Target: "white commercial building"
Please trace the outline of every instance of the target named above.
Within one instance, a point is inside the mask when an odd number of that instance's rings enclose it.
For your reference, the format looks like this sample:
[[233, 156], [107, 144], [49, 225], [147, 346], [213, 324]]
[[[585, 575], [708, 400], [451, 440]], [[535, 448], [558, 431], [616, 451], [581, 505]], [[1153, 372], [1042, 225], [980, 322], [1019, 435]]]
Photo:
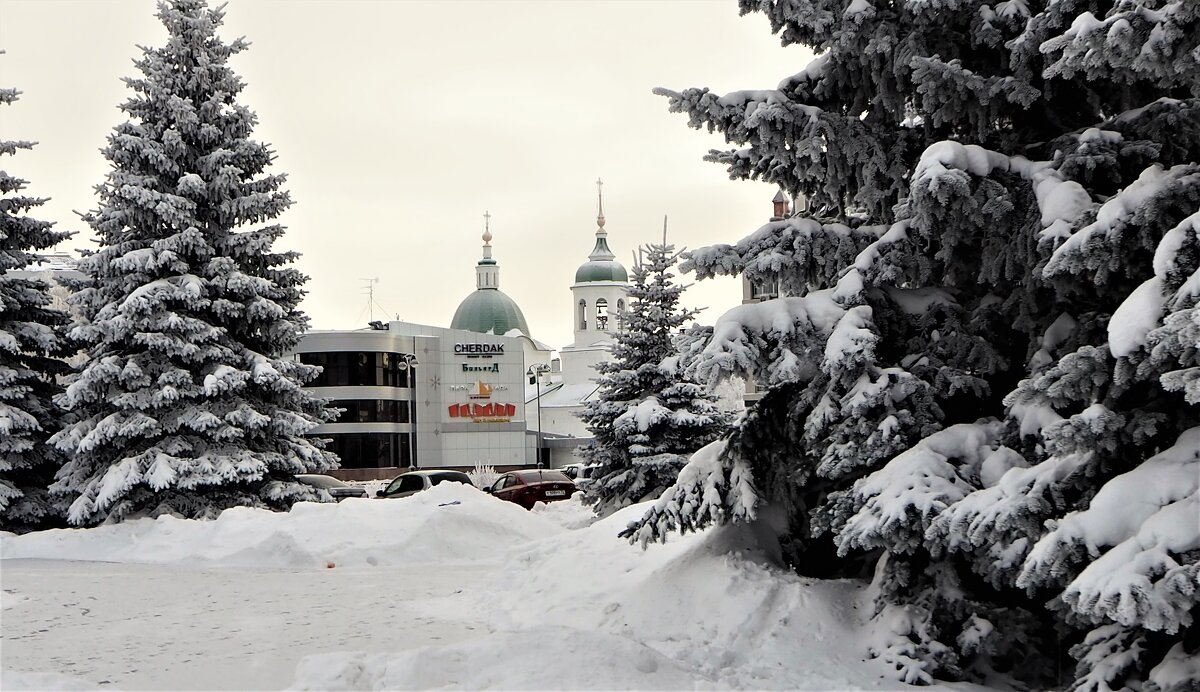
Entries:
[[300, 361], [324, 367], [323, 374], [309, 386], [319, 395], [333, 400], [332, 405], [345, 409], [338, 421], [317, 427], [311, 434], [333, 440], [331, 447], [342, 458], [343, 477], [361, 479], [393, 476], [406, 468], [469, 468], [479, 463], [503, 467], [528, 465], [533, 457], [533, 441], [527, 433], [526, 408], [523, 398], [528, 361], [549, 360], [549, 353], [524, 336], [502, 336], [395, 321], [362, 331], [309, 331], [295, 351]]
[[372, 323], [366, 330], [309, 331], [294, 351], [298, 360], [325, 368], [309, 388], [344, 410], [339, 420], [315, 428], [310, 434], [330, 439], [343, 464], [337, 474], [348, 479], [385, 478], [412, 467], [469, 469], [478, 463], [504, 468], [536, 465], [539, 461], [554, 468], [575, 460], [574, 450], [591, 436], [575, 414], [596, 392], [594, 365], [609, 357], [613, 332], [620, 328], [618, 312], [626, 308], [628, 273], [608, 247], [601, 202], [593, 251], [578, 269], [572, 286], [571, 318], [575, 324], [575, 340], [554, 359], [551, 348], [533, 339], [519, 306], [500, 290], [499, 264], [492, 256], [490, 228], [483, 233], [483, 255], [476, 267], [476, 290], [460, 303], [448, 328], [397, 321]]

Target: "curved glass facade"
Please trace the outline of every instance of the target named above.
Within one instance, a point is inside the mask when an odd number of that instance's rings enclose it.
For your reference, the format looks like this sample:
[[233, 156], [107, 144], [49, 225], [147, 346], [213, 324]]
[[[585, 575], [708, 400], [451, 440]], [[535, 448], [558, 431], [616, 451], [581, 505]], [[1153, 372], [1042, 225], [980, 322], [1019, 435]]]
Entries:
[[345, 409], [333, 423], [359, 423], [372, 422], [405, 423], [410, 422], [410, 402], [406, 401], [386, 400], [334, 400], [329, 405], [333, 407]]
[[[411, 455], [412, 435], [408, 432], [338, 432], [335, 424], [378, 423], [413, 423], [411, 403], [407, 398], [400, 400], [363, 398], [333, 400], [330, 406], [343, 409], [338, 419], [330, 422], [335, 427], [312, 435], [330, 440], [326, 448], [337, 454], [341, 460], [340, 467], [344, 469], [387, 468], [404, 468], [415, 462]], [[405, 354], [383, 351], [328, 351], [324, 352], [302, 352], [297, 354], [301, 363], [322, 367], [322, 372], [306, 387], [389, 387], [406, 388], [412, 386], [411, 369], [405, 367]]]
[[405, 433], [321, 433], [318, 437], [330, 439], [325, 448], [336, 453], [341, 459], [340, 469], [408, 467], [410, 463], [409, 448], [409, 435]]
[[346, 352], [298, 353], [300, 361], [305, 364], [323, 367], [321, 374], [305, 386], [312, 387], [357, 386], [376, 386], [409, 387], [409, 370], [401, 369], [405, 358], [399, 353], [347, 351]]

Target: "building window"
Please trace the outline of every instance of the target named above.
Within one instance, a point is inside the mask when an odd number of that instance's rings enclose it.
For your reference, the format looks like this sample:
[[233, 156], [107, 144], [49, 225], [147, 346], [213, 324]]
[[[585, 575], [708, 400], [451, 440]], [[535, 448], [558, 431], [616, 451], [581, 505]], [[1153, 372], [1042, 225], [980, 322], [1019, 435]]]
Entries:
[[404, 360], [401, 354], [373, 352], [327, 352], [325, 353], [300, 353], [299, 358], [301, 363], [323, 367], [322, 372], [307, 386], [316, 387], [349, 386], [376, 386], [409, 387], [409, 370], [401, 368]]
[[410, 421], [409, 414], [409, 405], [408, 401], [383, 400], [334, 400], [329, 406], [345, 409], [334, 423], [344, 423], [375, 422], [400, 423], [406, 423]]
[[597, 329], [602, 331], [607, 329], [608, 320], [607, 307], [607, 300], [603, 298], [599, 298], [596, 302], [596, 315]]
[[767, 279], [751, 279], [751, 297], [758, 300], [762, 300], [773, 299], [779, 297], [778, 282], [775, 278]]
[[581, 299], [579, 302], [579, 330], [587, 330], [587, 308], [586, 301]]
[[410, 435], [403, 433], [352, 433], [336, 434], [322, 433], [318, 437], [329, 439], [326, 449], [337, 454], [341, 460], [340, 467], [345, 469], [364, 468], [388, 468], [405, 467], [409, 465], [409, 454]]

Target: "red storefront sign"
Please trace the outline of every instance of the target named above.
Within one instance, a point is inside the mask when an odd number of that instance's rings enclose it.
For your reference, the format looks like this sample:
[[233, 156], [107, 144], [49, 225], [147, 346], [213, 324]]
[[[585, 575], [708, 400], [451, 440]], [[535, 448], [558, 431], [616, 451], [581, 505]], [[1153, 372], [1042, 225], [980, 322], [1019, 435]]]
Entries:
[[463, 403], [448, 405], [449, 416], [453, 418], [462, 417], [469, 418], [512, 417], [516, 416], [516, 405], [511, 403]]

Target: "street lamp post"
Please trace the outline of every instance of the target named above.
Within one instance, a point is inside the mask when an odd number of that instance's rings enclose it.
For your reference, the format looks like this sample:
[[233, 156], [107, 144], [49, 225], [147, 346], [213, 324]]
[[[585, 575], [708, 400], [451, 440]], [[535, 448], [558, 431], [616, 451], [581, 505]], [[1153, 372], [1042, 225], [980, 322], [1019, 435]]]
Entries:
[[549, 372], [551, 368], [545, 364], [535, 364], [530, 366], [527, 372], [534, 379], [537, 389], [536, 399], [537, 413], [537, 444], [535, 452], [536, 461], [536, 465], [539, 469], [543, 467], [542, 455], [543, 439], [542, 431], [540, 397], [541, 397], [540, 384], [541, 375]]
[[417, 463], [416, 447], [417, 441], [416, 400], [416, 386], [415, 371], [419, 364], [417, 357], [413, 354], [398, 354], [402, 360], [398, 365], [398, 369], [407, 374], [407, 381], [410, 390], [409, 413], [409, 421], [411, 428], [410, 444], [408, 446], [408, 463], [409, 469], [417, 469]]

